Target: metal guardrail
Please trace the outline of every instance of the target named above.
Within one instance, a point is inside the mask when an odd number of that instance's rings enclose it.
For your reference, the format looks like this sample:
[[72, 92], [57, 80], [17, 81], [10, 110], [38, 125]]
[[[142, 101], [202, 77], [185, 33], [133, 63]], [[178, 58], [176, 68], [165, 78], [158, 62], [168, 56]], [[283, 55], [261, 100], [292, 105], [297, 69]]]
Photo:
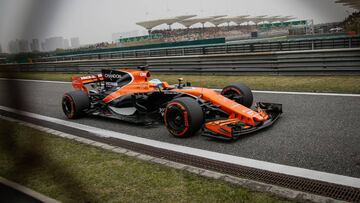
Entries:
[[329, 49], [352, 48], [360, 48], [360, 37], [338, 37], [340, 38], [325, 39], [314, 39], [290, 40], [282, 41], [260, 42], [233, 44], [211, 45], [192, 46], [150, 49], [123, 51], [99, 53], [93, 53], [70, 55], [49, 57], [37, 59], [37, 62], [71, 61], [78, 60], [105, 59], [119, 59], [152, 57], [175, 56], [211, 55], [218, 54], [248, 53], [284, 51], [314, 50]]
[[20, 72], [33, 71], [64, 72], [96, 72], [103, 68], [113, 68], [126, 67], [133, 68], [141, 65], [148, 64], [152, 72], [172, 72], [195, 73], [203, 73], [201, 72], [228, 74], [241, 73], [261, 73], [284, 74], [303, 74], [354, 73], [360, 74], [360, 48], [354, 48], [350, 49], [336, 49], [324, 50], [302, 51], [268, 52], [240, 54], [219, 54], [191, 56], [159, 57], [136, 58], [116, 59], [85, 60], [54, 62], [45, 62], [30, 64], [4, 64], [0, 65], [0, 71], [16, 71]]

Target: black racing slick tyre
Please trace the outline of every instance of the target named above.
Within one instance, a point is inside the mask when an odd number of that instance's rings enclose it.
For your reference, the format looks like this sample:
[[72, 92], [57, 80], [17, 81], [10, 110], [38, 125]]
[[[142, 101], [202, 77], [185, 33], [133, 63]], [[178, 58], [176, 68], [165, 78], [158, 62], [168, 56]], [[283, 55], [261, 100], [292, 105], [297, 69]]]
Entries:
[[169, 132], [176, 137], [188, 137], [194, 135], [202, 126], [204, 122], [204, 115], [202, 109], [199, 104], [195, 99], [188, 97], [181, 97], [183, 98], [178, 98], [171, 101], [167, 104], [164, 115], [164, 119], [165, 125]]
[[78, 90], [80, 91], [74, 91], [66, 93], [64, 95], [62, 99], [62, 108], [65, 115], [70, 119], [74, 119], [82, 117], [84, 114], [84, 110], [88, 109], [90, 105], [90, 102], [89, 97], [85, 92]]
[[238, 84], [234, 84], [224, 87], [221, 93], [221, 95], [222, 95], [230, 99], [235, 101], [240, 104], [249, 108], [252, 106], [253, 100], [253, 96], [252, 92], [250, 88], [244, 84], [240, 83], [236, 83]]

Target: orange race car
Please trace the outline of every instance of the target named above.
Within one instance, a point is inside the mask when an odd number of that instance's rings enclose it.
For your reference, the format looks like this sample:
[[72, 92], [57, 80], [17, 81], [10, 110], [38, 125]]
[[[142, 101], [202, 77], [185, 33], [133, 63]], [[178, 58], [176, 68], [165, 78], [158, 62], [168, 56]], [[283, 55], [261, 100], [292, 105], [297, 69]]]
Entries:
[[252, 109], [253, 97], [251, 90], [245, 84], [232, 84], [222, 89], [221, 93], [214, 90], [200, 87], [192, 87], [188, 81], [185, 85], [180, 77], [179, 83], [175, 85], [170, 85], [166, 82], [155, 79], [150, 80], [150, 73], [147, 66], [142, 66], [135, 70], [122, 69], [110, 70], [104, 69], [101, 74], [78, 77], [76, 76], [72, 77], [72, 84], [75, 90], [64, 94], [62, 101], [62, 107], [65, 114], [69, 119], [74, 119], [86, 115], [96, 115], [118, 119], [137, 123], [150, 124], [155, 120], [162, 120], [170, 133], [177, 137], [187, 137], [193, 135], [201, 129], [203, 129], [202, 134], [209, 137], [230, 140], [238, 138], [242, 135], [262, 129], [271, 125], [277, 120], [282, 112], [282, 105], [280, 104], [258, 102]]

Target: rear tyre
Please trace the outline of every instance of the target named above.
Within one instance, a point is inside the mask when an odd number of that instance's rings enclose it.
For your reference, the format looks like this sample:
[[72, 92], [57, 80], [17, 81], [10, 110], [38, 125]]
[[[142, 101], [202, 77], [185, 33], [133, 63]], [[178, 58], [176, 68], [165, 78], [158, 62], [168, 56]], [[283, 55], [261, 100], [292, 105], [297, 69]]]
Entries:
[[90, 102], [89, 97], [85, 92], [78, 90], [80, 91], [74, 91], [66, 93], [64, 95], [62, 99], [62, 108], [65, 115], [70, 119], [74, 119], [82, 117], [84, 114], [84, 110], [88, 109], [90, 105]]
[[253, 100], [253, 96], [252, 92], [250, 88], [244, 84], [240, 83], [236, 83], [238, 84], [234, 84], [224, 87], [221, 93], [221, 95], [222, 95], [240, 104], [249, 108], [252, 106]]
[[165, 110], [164, 117], [165, 125], [170, 133], [176, 137], [188, 137], [194, 135], [202, 126], [204, 122], [204, 117], [202, 109], [196, 100], [192, 98], [188, 97], [183, 97], [181, 98], [175, 99], [169, 102]]

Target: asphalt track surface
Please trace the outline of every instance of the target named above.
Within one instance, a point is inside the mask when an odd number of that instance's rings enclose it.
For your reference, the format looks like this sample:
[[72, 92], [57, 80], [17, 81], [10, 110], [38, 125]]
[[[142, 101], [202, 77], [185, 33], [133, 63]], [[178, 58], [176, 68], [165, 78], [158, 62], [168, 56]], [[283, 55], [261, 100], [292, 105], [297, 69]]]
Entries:
[[[302, 95], [282, 94], [254, 93], [255, 101], [282, 103], [284, 114], [271, 128], [244, 137], [234, 142], [226, 142], [211, 140], [205, 137], [199, 136], [183, 139], [175, 138], [169, 134], [162, 124], [151, 126], [144, 126], [131, 124], [116, 120], [93, 117], [82, 118], [74, 122], [150, 139], [207, 150], [222, 153], [280, 164], [310, 169], [360, 178], [360, 97], [352, 97], [317, 95]], [[66, 120], [60, 105], [63, 93], [72, 90], [71, 84], [45, 83], [26, 81], [12, 81], [0, 80], [0, 105], [15, 108], [19, 108], [14, 103], [10, 102], [6, 94], [11, 86], [10, 93], [15, 97], [23, 98], [21, 110]], [[22, 96], [16, 96], [20, 88]]]

